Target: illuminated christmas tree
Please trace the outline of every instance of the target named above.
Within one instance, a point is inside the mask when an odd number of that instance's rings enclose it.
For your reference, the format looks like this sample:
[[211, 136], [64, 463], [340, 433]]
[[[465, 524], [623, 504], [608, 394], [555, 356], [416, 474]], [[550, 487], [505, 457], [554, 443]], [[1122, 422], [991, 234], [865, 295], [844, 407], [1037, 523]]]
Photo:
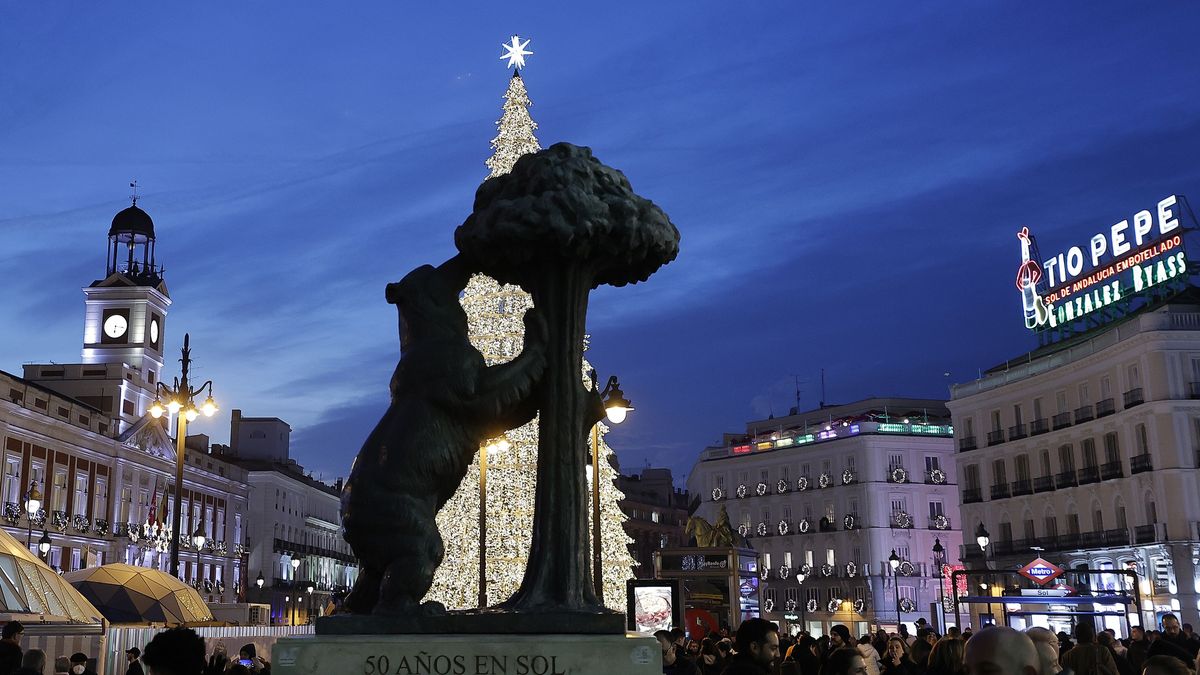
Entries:
[[[487, 605], [504, 601], [517, 590], [522, 579], [531, 542], [537, 464], [538, 420], [504, 434], [506, 450], [489, 453], [486, 485], [487, 497]], [[440, 601], [453, 610], [478, 607], [480, 461], [477, 455], [458, 490], [436, 518], [447, 550], [442, 566], [437, 570], [428, 599]], [[466, 286], [461, 301], [468, 318], [470, 340], [490, 365], [507, 362], [521, 352], [524, 331], [523, 315], [532, 305], [531, 297], [515, 285], [502, 285], [485, 275], [475, 275]], [[604, 599], [608, 607], [624, 612], [626, 580], [632, 577], [633, 560], [627, 547], [632, 542], [623, 529], [624, 516], [617, 502], [625, 496], [615, 487], [616, 471], [610, 461], [612, 451], [603, 440], [607, 427], [600, 425], [600, 473]], [[510, 172], [518, 157], [541, 149], [534, 132], [537, 126], [527, 111], [531, 104], [518, 69], [510, 80], [496, 137], [492, 141], [493, 154], [486, 162], [492, 177]], [[512, 45], [508, 45], [510, 65], [523, 66], [524, 46], [514, 36]], [[591, 387], [586, 373], [591, 367], [584, 361], [584, 382]]]

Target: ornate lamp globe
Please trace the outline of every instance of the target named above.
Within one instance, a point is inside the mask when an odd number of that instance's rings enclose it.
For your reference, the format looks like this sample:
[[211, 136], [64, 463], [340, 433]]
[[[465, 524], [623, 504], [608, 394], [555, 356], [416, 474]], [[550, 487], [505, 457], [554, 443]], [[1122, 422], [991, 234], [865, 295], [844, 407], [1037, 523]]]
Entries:
[[256, 586], [260, 589], [265, 585], [265, 580], [261, 572], [260, 572], [257, 577], [255, 582]]
[[990, 542], [990, 535], [982, 522], [980, 522], [975, 533], [977, 542], [981, 549], [985, 551]]
[[201, 526], [197, 526], [196, 530], [193, 533], [191, 538], [192, 542], [197, 550], [203, 549], [206, 542], [206, 537]]
[[900, 565], [901, 561], [895, 550], [893, 549], [888, 559], [889, 565], [893, 571], [897, 570]]
[[38, 550], [44, 555], [50, 551], [51, 547], [51, 539], [45, 529], [42, 536], [38, 542]]

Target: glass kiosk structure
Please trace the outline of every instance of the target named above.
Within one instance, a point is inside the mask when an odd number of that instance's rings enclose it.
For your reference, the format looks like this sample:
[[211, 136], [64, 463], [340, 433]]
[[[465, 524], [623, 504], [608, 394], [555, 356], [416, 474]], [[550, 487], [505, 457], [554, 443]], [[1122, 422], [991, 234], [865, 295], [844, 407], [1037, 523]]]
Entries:
[[699, 639], [726, 626], [732, 631], [745, 619], [760, 616], [760, 571], [759, 554], [753, 550], [733, 547], [662, 548], [654, 553], [654, 570], [656, 579], [679, 580], [682, 586], [681, 595], [684, 609], [685, 629], [692, 638]]

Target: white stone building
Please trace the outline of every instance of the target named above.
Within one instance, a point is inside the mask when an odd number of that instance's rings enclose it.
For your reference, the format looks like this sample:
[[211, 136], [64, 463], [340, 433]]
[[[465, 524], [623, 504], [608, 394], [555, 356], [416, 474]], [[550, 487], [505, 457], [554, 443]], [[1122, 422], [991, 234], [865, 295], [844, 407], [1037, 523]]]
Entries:
[[[733, 526], [738, 526], [761, 556], [764, 616], [797, 630], [802, 622], [815, 634], [826, 633], [833, 623], [846, 623], [857, 636], [875, 624], [896, 626], [898, 596], [903, 610], [899, 618], [911, 628], [919, 617], [940, 626], [941, 566], [934, 561], [935, 542], [947, 551], [951, 562], [962, 541], [954, 451], [948, 411], [941, 400], [877, 398], [748, 423], [746, 436], [727, 435], [724, 444], [704, 450], [688, 477], [688, 491], [703, 500], [697, 514], [713, 522], [724, 505]], [[902, 562], [895, 577], [888, 560], [894, 550]], [[803, 584], [797, 583], [797, 571], [807, 572]]]
[[[979, 380], [953, 386], [951, 403], [958, 450], [958, 480], [963, 502], [964, 529], [970, 533], [982, 522], [992, 538], [988, 562], [995, 568], [1011, 568], [1028, 562], [1038, 555], [1068, 569], [1132, 569], [1140, 575], [1141, 617], [1131, 617], [1132, 623], [1157, 624], [1157, 615], [1174, 610], [1183, 621], [1200, 622], [1196, 560], [1200, 553], [1200, 375], [1200, 293], [1192, 288], [1168, 302], [1152, 305], [1123, 320], [1044, 347], [986, 372]], [[963, 552], [968, 561], [981, 562], [979, 547], [972, 544]], [[1123, 633], [1124, 620], [1109, 616], [1107, 623]], [[1098, 578], [1091, 583], [1115, 584], [1118, 580]]]
[[[253, 584], [248, 600], [271, 604], [273, 621], [277, 623], [305, 623], [310, 617], [322, 615], [334, 595], [344, 592], [355, 582], [358, 569], [357, 561], [340, 532], [340, 499], [342, 480], [327, 484], [305, 473], [302, 467], [289, 457], [290, 426], [282, 420], [272, 417], [246, 417], [238, 410], [232, 410], [231, 447], [217, 447], [217, 455], [237, 465], [246, 472], [250, 495], [248, 512], [249, 566]], [[259, 590], [256, 582], [260, 575], [264, 586]]]
[[[36, 550], [43, 531], [52, 540], [47, 562], [66, 571], [113, 561], [169, 569], [168, 540], [162, 535], [174, 504], [175, 444], [168, 432], [175, 428], [173, 416], [155, 419], [146, 413], [163, 372], [166, 310], [171, 305], [161, 270], [154, 260], [154, 224], [145, 212], [134, 206], [117, 213], [109, 232], [105, 276], [85, 288], [82, 364], [25, 364], [23, 377], [0, 371], [0, 446], [3, 452], [3, 527]], [[205, 598], [217, 602], [236, 600], [242, 579], [244, 522], [248, 490], [244, 471], [209, 455], [206, 436], [188, 437], [183, 490], [179, 578], [194, 584]], [[32, 486], [40, 493], [41, 508], [30, 515], [25, 508]], [[207, 538], [202, 550], [195, 550], [190, 535], [199, 529]]]

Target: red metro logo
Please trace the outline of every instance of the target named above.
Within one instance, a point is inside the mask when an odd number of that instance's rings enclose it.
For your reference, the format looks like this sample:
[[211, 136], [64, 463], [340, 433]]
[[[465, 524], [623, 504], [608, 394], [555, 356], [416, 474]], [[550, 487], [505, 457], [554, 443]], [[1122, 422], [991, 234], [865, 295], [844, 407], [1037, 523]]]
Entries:
[[1044, 585], [1063, 574], [1063, 569], [1039, 557], [1019, 570], [1020, 574], [1034, 581], [1040, 585]]

